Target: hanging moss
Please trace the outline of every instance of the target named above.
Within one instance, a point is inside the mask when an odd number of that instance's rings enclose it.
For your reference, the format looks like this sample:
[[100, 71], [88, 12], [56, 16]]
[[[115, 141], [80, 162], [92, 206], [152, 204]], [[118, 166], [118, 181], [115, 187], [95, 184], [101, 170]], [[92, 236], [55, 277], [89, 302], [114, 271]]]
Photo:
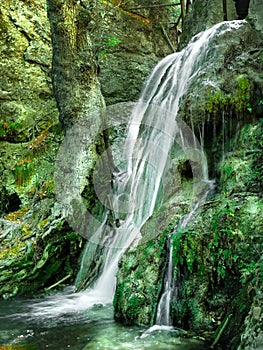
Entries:
[[209, 113], [214, 114], [222, 113], [222, 111], [230, 112], [234, 112], [237, 114], [252, 113], [252, 108], [253, 102], [251, 98], [253, 89], [251, 86], [249, 79], [244, 73], [233, 78], [236, 80], [231, 81], [231, 92], [228, 92], [229, 88], [225, 89], [223, 87], [215, 89], [216, 88], [207, 87], [206, 92], [205, 102], [203, 106], [204, 108], [203, 113], [205, 114]]
[[30, 159], [23, 159], [15, 164], [14, 169], [14, 174], [16, 183], [19, 188], [22, 187], [26, 187], [29, 183], [34, 172], [35, 168], [32, 160]]

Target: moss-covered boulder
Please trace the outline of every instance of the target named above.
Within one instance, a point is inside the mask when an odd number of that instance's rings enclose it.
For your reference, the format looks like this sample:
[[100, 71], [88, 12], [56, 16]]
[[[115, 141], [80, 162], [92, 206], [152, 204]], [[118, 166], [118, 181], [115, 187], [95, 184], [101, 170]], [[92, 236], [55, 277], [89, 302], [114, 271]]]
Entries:
[[16, 212], [11, 213], [3, 217], [0, 221], [1, 236], [0, 263], [0, 297], [7, 298], [17, 295], [31, 295], [58, 287], [61, 287], [73, 282], [75, 278], [78, 265], [78, 259], [81, 249], [81, 240], [80, 236], [72, 231], [62, 217], [58, 205], [54, 204], [54, 200], [47, 198], [37, 203], [33, 208], [25, 207]]
[[[255, 295], [262, 292], [262, 233], [263, 224], [261, 215], [263, 206], [261, 192], [259, 186], [262, 181], [262, 123], [243, 128], [241, 133], [238, 150], [230, 153], [220, 164], [221, 176], [219, 180], [219, 192], [212, 200], [207, 202], [197, 213], [194, 223], [190, 227], [176, 235], [173, 242], [175, 248], [174, 253], [175, 265], [181, 269], [182, 282], [178, 300], [174, 304], [174, 322], [179, 326], [194, 329], [212, 329], [218, 325], [225, 326], [224, 321], [229, 323], [218, 341], [223, 344], [225, 348], [236, 349], [240, 341], [241, 329], [245, 330], [243, 323]], [[237, 171], [236, 165], [238, 161], [240, 166]], [[238, 323], [242, 328], [236, 329]]]
[[[262, 93], [263, 89], [262, 70], [263, 61], [262, 44], [262, 37], [258, 33], [248, 22], [232, 22], [231, 28], [226, 22], [226, 26], [220, 24], [220, 30], [210, 38], [209, 43], [206, 49], [206, 54], [199, 66], [195, 78], [190, 81], [187, 93], [182, 99], [179, 115], [182, 119], [199, 126], [204, 122], [218, 126], [224, 122], [228, 123], [230, 119], [237, 121], [244, 119], [244, 123], [249, 122], [250, 117], [262, 115]], [[217, 129], [216, 133], [220, 133]]]
[[[211, 343], [222, 343], [224, 348], [237, 349], [240, 339], [241, 332], [245, 330], [244, 321], [252, 303], [254, 296], [262, 293], [262, 211], [263, 205], [260, 187], [262, 180], [262, 122], [253, 125], [245, 126], [241, 131], [239, 137], [236, 141], [236, 149], [228, 154], [218, 166], [220, 175], [218, 179], [217, 192], [199, 208], [189, 226], [174, 232], [175, 223], [167, 226], [163, 231], [161, 225], [149, 225], [156, 215], [143, 227], [147, 234], [153, 234], [151, 230], [158, 227], [162, 233], [158, 237], [154, 243], [151, 241], [128, 252], [122, 258], [118, 275], [118, 283], [115, 298], [115, 310], [116, 318], [131, 323], [139, 324], [147, 322], [152, 325], [156, 312], [156, 306], [161, 288], [160, 281], [152, 282], [151, 289], [149, 294], [145, 263], [149, 256], [144, 253], [151, 246], [153, 250], [150, 256], [163, 256], [150, 267], [155, 269], [155, 275], [163, 276], [166, 258], [160, 253], [162, 248], [165, 256], [167, 250], [163, 242], [167, 233], [172, 234], [174, 264], [179, 286], [179, 292], [176, 299], [171, 302], [173, 322], [175, 326], [205, 334], [210, 331]], [[144, 298], [139, 299], [133, 304], [134, 299], [138, 290], [144, 291]], [[170, 209], [163, 216], [169, 218]], [[259, 338], [259, 329], [255, 326]]]
[[1, 44], [0, 48], [1, 58], [1, 86], [0, 97], [1, 101], [0, 120], [0, 140], [5, 140], [13, 142], [21, 142], [30, 140], [46, 128], [48, 124], [55, 121], [58, 115], [55, 101], [52, 96], [51, 77], [51, 59], [52, 51], [50, 38], [49, 25], [46, 14], [46, 2], [42, 0], [33, 2], [23, 1], [3, 1], [1, 5], [0, 19], [0, 28]]
[[80, 254], [82, 238], [71, 229], [63, 217], [59, 206], [56, 202], [53, 177], [54, 169], [54, 162], [62, 137], [61, 128], [56, 124], [52, 124], [31, 141], [19, 144], [2, 141], [2, 167], [3, 191], [1, 191], [0, 248], [0, 297], [7, 298], [17, 295], [35, 294], [42, 291], [46, 288], [55, 287], [57, 282], [59, 287], [74, 281], [78, 267], [78, 258]]

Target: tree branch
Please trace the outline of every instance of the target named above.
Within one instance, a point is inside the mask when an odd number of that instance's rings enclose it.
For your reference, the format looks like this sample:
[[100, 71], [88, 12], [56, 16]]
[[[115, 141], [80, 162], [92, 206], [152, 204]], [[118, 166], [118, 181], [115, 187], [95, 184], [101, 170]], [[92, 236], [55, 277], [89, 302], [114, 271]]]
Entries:
[[137, 10], [149, 8], [163, 7], [172, 6], [180, 6], [180, 3], [176, 3], [172, 4], [162, 4], [156, 5], [158, 4], [154, 5], [142, 6], [131, 8], [126, 9], [129, 11], [136, 10]]

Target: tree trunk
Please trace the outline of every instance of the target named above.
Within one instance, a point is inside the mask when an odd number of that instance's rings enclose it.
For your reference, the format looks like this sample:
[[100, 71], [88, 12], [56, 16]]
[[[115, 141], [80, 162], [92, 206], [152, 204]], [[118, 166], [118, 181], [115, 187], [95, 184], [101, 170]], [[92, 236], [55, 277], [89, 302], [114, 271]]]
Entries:
[[[104, 106], [97, 75], [98, 67], [87, 28], [90, 20], [89, 5], [84, 6], [83, 2], [74, 0], [47, 0], [47, 10], [51, 28], [53, 52], [53, 67], [52, 72], [54, 92], [60, 115], [60, 121], [64, 129], [68, 129], [80, 118], [85, 115], [86, 118], [98, 109]], [[94, 115], [90, 119], [90, 123], [94, 123]]]

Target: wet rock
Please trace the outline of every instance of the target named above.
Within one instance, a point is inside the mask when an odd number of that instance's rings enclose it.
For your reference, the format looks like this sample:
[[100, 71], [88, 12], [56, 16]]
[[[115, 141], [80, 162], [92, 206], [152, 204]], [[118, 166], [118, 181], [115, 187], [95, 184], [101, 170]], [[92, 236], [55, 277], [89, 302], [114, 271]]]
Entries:
[[[207, 49], [207, 53], [203, 67], [200, 68], [194, 80], [190, 82], [187, 94], [182, 100], [180, 108], [182, 112], [181, 118], [190, 122], [191, 115], [193, 123], [203, 123], [208, 117], [210, 124], [218, 125], [221, 121], [216, 119], [217, 116], [221, 120], [223, 111], [226, 119], [234, 118], [237, 120], [254, 116], [260, 108], [263, 85], [262, 79], [259, 72], [262, 70], [261, 52], [261, 38], [255, 30], [247, 23], [238, 22], [233, 24], [233, 30], [224, 30], [224, 25], [220, 32], [211, 41], [210, 45]], [[210, 121], [210, 117], [215, 117], [216, 120]]]
[[[77, 258], [80, 254], [81, 242], [80, 236], [73, 232], [62, 217], [58, 207], [51, 198], [40, 201], [33, 209], [25, 208], [7, 215], [0, 220], [1, 236], [0, 263], [1, 267], [0, 290], [0, 297], [7, 299], [16, 295], [32, 295], [36, 293], [43, 292], [43, 290], [52, 288], [53, 284], [57, 286], [56, 282], [66, 280], [68, 284], [74, 280], [76, 273]], [[64, 283], [59, 283], [58, 288], [64, 286]]]
[[262, 304], [263, 299], [262, 294], [262, 290], [258, 289], [255, 289], [255, 296], [252, 304], [244, 323], [245, 325], [245, 329], [241, 337], [241, 343], [237, 350], [242, 350], [242, 349], [246, 350], [255, 349], [260, 350], [263, 345], [263, 330], [262, 323], [263, 325]]
[[121, 52], [122, 53], [108, 54], [104, 62], [101, 66], [100, 80], [103, 94], [107, 103], [111, 105], [123, 101], [136, 101], [141, 90], [142, 85], [149, 74], [149, 73], [159, 60], [160, 59], [153, 54], [140, 54]]

